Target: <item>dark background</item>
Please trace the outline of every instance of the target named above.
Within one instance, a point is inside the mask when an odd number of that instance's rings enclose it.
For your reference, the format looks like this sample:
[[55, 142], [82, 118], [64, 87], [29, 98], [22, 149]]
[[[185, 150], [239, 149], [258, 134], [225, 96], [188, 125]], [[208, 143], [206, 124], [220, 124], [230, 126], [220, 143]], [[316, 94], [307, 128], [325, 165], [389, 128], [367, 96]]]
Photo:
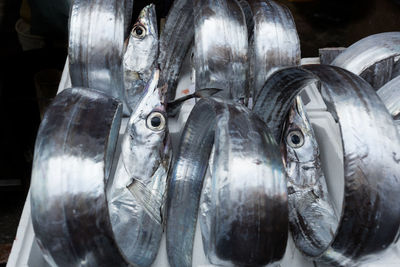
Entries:
[[[0, 266], [4, 265], [13, 241], [29, 186], [34, 143], [40, 120], [40, 113], [55, 95], [67, 54], [68, 20], [70, 0], [0, 0], [0, 109], [1, 123], [0, 140], [1, 144], [0, 173]], [[278, 1], [288, 6], [294, 17], [301, 41], [302, 57], [318, 57], [318, 48], [327, 47], [346, 47], [362, 38], [375, 33], [391, 31], [400, 31], [400, 0], [283, 0]], [[44, 45], [37, 49], [23, 51], [15, 27], [17, 20], [21, 18], [31, 26], [30, 34], [41, 36]], [[156, 4], [158, 18], [166, 17], [171, 0], [144, 1], [136, 0], [133, 18], [136, 18], [140, 10], [147, 4], [152, 2]]]

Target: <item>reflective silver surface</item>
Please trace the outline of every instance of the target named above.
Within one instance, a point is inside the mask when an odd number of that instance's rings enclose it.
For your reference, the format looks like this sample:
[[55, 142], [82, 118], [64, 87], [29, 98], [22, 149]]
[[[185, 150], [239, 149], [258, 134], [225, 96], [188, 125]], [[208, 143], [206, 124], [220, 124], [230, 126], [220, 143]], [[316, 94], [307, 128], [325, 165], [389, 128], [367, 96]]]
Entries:
[[200, 90], [206, 88], [218, 88], [224, 90], [217, 96], [247, 103], [248, 95], [247, 89], [248, 53], [248, 40], [246, 23], [243, 12], [236, 0], [195, 0], [193, 4], [194, 6], [194, 27], [195, 31], [194, 44], [194, 62], [196, 90]]
[[280, 67], [299, 65], [301, 60], [300, 43], [293, 17], [289, 9], [285, 6], [273, 1], [261, 0], [249, 0], [253, 15], [254, 27], [250, 44], [250, 87], [253, 91], [253, 97], [256, 98], [259, 92], [270, 75]]
[[71, 81], [73, 87], [84, 87], [96, 89], [118, 99], [124, 103], [124, 114], [129, 114], [129, 108], [125, 103], [125, 96], [123, 78], [123, 67], [122, 63], [123, 53], [124, 34], [127, 23], [131, 19], [133, 0], [74, 0], [71, 10], [69, 25], [69, 46], [68, 50]]
[[156, 68], [158, 55], [158, 33], [156, 12], [154, 4], [150, 4], [141, 11], [138, 18], [131, 31], [128, 41], [123, 60], [124, 74], [124, 83], [127, 102], [131, 110], [135, 110], [136, 106], [139, 102], [145, 88], [152, 75], [152, 71]]
[[289, 221], [293, 239], [297, 247], [301, 248], [303, 253], [307, 255], [316, 256], [329, 245], [334, 236], [338, 223], [339, 219], [336, 214], [332, 201], [330, 198], [320, 158], [320, 153], [313, 129], [306, 113], [302, 102], [300, 96], [297, 96], [293, 105], [290, 110], [286, 121], [281, 143], [282, 147], [284, 164], [288, 175]]
[[[400, 209], [397, 198], [400, 192], [399, 181], [396, 177], [400, 171], [400, 146], [399, 137], [390, 115], [370, 85], [352, 73], [336, 67], [320, 65], [311, 65], [303, 67], [306, 71], [301, 72], [301, 68], [290, 68], [276, 72], [267, 82], [265, 86], [269, 94], [276, 95], [268, 105], [278, 104], [276, 108], [276, 113], [280, 118], [282, 112], [279, 106], [285, 106], [286, 100], [291, 98], [290, 92], [296, 96], [301, 89], [296, 90], [284, 85], [291, 80], [293, 85], [305, 86], [307, 82], [315, 82], [315, 78], [311, 79], [310, 71], [318, 78], [320, 91], [329, 111], [338, 123], [340, 128], [344, 154], [344, 198], [339, 223], [333, 239], [325, 248], [321, 248], [321, 244], [315, 243], [315, 236], [312, 231], [304, 231], [308, 227], [299, 228], [293, 235], [303, 235], [305, 241], [299, 249], [313, 259], [337, 266], [349, 266], [359, 264], [387, 248], [395, 239], [400, 221]], [[274, 111], [270, 117], [266, 117], [268, 122], [278, 125], [274, 120]], [[298, 218], [301, 223], [301, 213]]]
[[160, 73], [157, 69], [153, 74], [142, 98], [131, 116], [122, 141], [122, 150], [112, 184], [107, 192], [112, 226], [116, 240], [126, 257], [137, 266], [150, 266], [157, 255], [163, 231], [163, 212], [167, 181], [167, 176], [171, 159], [171, 146], [170, 146], [165, 107], [165, 88], [157, 88]]
[[52, 266], [128, 266], [127, 262], [120, 252], [114, 238], [110, 222], [105, 191], [105, 184], [108, 179], [121, 119], [122, 105], [119, 101], [95, 90], [74, 88], [65, 90], [57, 95], [45, 114], [37, 136], [32, 173], [31, 192], [31, 215], [36, 238], [46, 260]]
[[288, 228], [286, 181], [278, 146], [262, 122], [241, 105], [217, 98], [207, 98], [199, 101], [192, 111], [188, 120], [181, 138], [180, 149], [172, 173], [168, 191], [167, 246], [168, 259], [171, 266], [191, 266], [194, 235], [198, 212], [198, 206], [211, 149], [215, 144], [215, 154], [212, 166], [212, 190], [204, 192], [210, 196], [209, 208], [202, 216], [206, 216], [211, 223], [201, 227], [208, 230], [202, 233], [205, 250], [211, 263], [227, 265], [263, 265], [280, 260], [285, 252]]
[[394, 58], [400, 56], [400, 32], [388, 32], [386, 33], [382, 33], [369, 36], [353, 44], [340, 54], [331, 64], [348, 70], [360, 76], [369, 82], [376, 90], [378, 89], [392, 78]]
[[394, 120], [400, 120], [400, 76], [392, 80], [382, 87], [377, 91], [378, 96], [379, 96], [392, 116]]
[[175, 97], [176, 89], [181, 67], [187, 52], [189, 51], [194, 37], [194, 30], [193, 0], [175, 0], [170, 9], [162, 32], [160, 38], [160, 44], [159, 67], [161, 71], [161, 84], [167, 83], [168, 87], [167, 100], [172, 101]]
[[256, 114], [265, 122], [277, 141], [280, 142], [282, 136], [284, 123], [287, 117], [287, 115], [297, 95], [307, 86], [312, 83], [317, 83], [319, 82], [316, 76], [309, 72], [299, 67], [292, 67], [290, 68], [285, 68], [277, 71], [267, 79], [256, 100], [253, 107], [253, 112]]
[[358, 77], [342, 69], [325, 66], [312, 65], [304, 67], [318, 76], [321, 82], [320, 92], [329, 110], [339, 123], [343, 143], [345, 183], [342, 212], [335, 239], [324, 253], [320, 255], [320, 260], [333, 264], [342, 265], [350, 265], [367, 259], [382, 251], [390, 245], [396, 237], [400, 221], [400, 207], [398, 203], [398, 196], [400, 192], [400, 182], [397, 177], [400, 172], [400, 139], [390, 115], [370, 85]]

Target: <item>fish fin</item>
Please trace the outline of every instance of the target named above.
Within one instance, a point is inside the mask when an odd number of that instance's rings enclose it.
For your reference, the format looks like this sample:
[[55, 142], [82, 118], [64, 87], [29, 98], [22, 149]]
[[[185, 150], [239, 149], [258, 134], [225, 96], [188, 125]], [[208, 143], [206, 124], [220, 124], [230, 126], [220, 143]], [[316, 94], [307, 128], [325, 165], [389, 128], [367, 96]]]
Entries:
[[160, 206], [161, 208], [163, 205], [163, 199], [156, 195], [152, 193], [152, 191], [147, 188], [144, 184], [137, 180], [133, 180], [131, 184], [127, 186], [127, 188], [144, 209], [150, 217], [156, 221], [157, 223], [161, 224], [163, 223]]
[[182, 97], [168, 103], [167, 105], [168, 117], [174, 117], [178, 114], [180, 109], [184, 102], [190, 99], [195, 98], [204, 98], [212, 96], [221, 91], [222, 91], [222, 89], [214, 88], [206, 88], [196, 91], [195, 93], [185, 96]]
[[224, 90], [217, 88], [207, 88], [196, 91], [193, 95], [192, 93], [193, 97], [202, 98], [209, 97], [215, 95], [215, 94], [220, 92]]

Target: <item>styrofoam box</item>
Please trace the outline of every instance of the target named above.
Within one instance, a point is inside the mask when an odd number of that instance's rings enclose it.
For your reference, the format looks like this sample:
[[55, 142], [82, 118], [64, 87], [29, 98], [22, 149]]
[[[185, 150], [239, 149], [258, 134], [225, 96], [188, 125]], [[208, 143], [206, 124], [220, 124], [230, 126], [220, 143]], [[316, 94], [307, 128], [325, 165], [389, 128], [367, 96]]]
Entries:
[[[306, 106], [310, 120], [314, 129], [321, 153], [321, 159], [328, 186], [328, 189], [340, 214], [339, 206], [341, 207], [343, 192], [343, 154], [341, 144], [339, 128], [331, 115], [327, 110], [326, 106], [316, 87], [310, 86], [303, 91], [301, 95]], [[39, 248], [35, 240], [30, 213], [30, 195], [28, 194], [18, 228], [16, 236], [8, 262], [7, 267], [22, 267], [26, 266], [37, 267], [44, 267], [49, 266], [45, 261]], [[324, 265], [313, 262], [307, 259], [296, 249], [290, 235], [288, 242], [285, 255], [280, 264], [283, 267], [314, 267], [312, 266], [324, 267]], [[178, 118], [169, 120], [169, 126], [175, 153], [178, 146], [180, 133], [191, 110], [195, 103], [195, 100], [188, 100], [183, 106], [180, 114]], [[379, 255], [375, 257], [374, 261], [361, 265], [366, 267], [379, 266], [400, 266], [400, 245], [395, 245]], [[177, 90], [177, 98], [182, 96], [189, 91], [193, 93], [194, 87], [191, 70], [189, 66], [189, 60], [186, 60], [183, 67]], [[199, 225], [197, 225], [194, 243], [193, 256], [193, 266], [212, 266], [204, 255], [201, 235]], [[161, 267], [165, 267], [169, 266], [167, 259], [165, 234], [162, 239], [159, 252], [153, 266]], [[66, 88], [71, 87], [67, 60], [63, 73], [59, 88], [59, 92]], [[302, 60], [302, 64], [319, 64], [318, 58], [308, 58]], [[128, 118], [124, 118], [120, 131], [120, 138], [124, 132]], [[114, 159], [114, 164], [118, 161]], [[120, 145], [118, 141], [118, 150]]]

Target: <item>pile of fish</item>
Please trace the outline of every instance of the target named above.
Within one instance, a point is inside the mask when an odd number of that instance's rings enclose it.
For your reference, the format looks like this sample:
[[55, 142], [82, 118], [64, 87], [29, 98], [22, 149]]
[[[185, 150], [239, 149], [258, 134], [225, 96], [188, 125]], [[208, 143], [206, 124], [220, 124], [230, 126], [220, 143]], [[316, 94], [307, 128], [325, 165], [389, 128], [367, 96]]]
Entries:
[[[169, 265], [178, 267], [191, 266], [196, 225], [200, 224], [204, 252], [210, 264], [225, 266], [263, 266], [280, 263], [285, 253], [288, 238], [292, 238], [298, 250], [310, 260], [336, 266], [355, 266], [372, 259], [397, 241], [400, 217], [400, 32], [381, 33], [363, 39], [344, 50], [328, 65], [301, 65], [300, 43], [293, 18], [288, 8], [271, 0], [175, 0], [160, 34], [154, 5], [146, 6], [129, 30], [134, 0], [75, 0], [71, 9], [69, 35], [69, 65], [72, 87], [58, 94], [41, 123], [36, 142], [31, 185], [31, 213], [36, 239], [47, 262], [52, 266], [151, 266], [158, 253], [162, 236], [166, 233], [166, 245]], [[338, 127], [342, 145], [344, 170], [342, 207], [335, 207], [328, 187], [320, 157], [320, 149], [301, 95], [309, 87], [316, 87]], [[181, 108], [190, 98], [195, 104], [180, 133], [179, 145], [172, 144], [168, 123], [182, 115]], [[185, 61], [189, 62], [194, 90], [182, 95], [177, 89]], [[118, 133], [126, 125], [125, 134]]]

